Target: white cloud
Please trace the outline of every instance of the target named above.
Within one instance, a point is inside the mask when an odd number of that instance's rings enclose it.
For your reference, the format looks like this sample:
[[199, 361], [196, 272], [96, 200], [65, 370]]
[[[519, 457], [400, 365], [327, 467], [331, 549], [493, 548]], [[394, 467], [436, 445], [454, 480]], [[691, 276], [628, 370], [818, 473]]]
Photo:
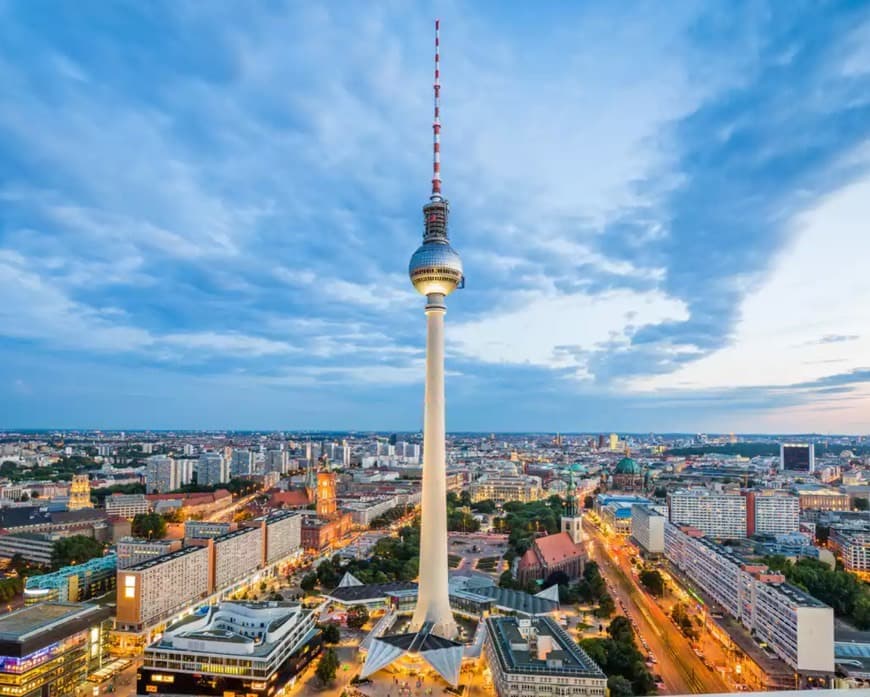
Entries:
[[[870, 257], [870, 237], [867, 233], [867, 221], [870, 217], [870, 176], [844, 187], [793, 220], [793, 240], [780, 254], [766, 280], [744, 299], [734, 337], [730, 346], [690, 364], [671, 374], [633, 380], [630, 387], [637, 390], [654, 391], [669, 388], [695, 389], [768, 385], [787, 386], [870, 366], [870, 327], [867, 310], [870, 305], [870, 276], [863, 271], [861, 261]], [[849, 336], [849, 341], [831, 341], [831, 336]]]
[[602, 348], [607, 344], [629, 341], [626, 328], [630, 325], [636, 328], [672, 320], [683, 320], [688, 317], [684, 303], [657, 292], [639, 293], [626, 290], [616, 290], [597, 295], [578, 293], [568, 295], [554, 294], [547, 295], [531, 294], [515, 308], [477, 320], [449, 326], [447, 332], [448, 345], [455, 351], [488, 363], [527, 364], [550, 367], [575, 367], [581, 377], [586, 373], [586, 361], [582, 353]]

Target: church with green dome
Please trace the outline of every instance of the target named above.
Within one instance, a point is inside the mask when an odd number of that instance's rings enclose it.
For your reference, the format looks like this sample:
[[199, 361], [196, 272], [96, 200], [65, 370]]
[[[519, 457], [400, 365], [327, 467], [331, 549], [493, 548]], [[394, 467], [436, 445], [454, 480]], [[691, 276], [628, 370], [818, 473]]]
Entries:
[[643, 468], [633, 459], [626, 452], [626, 456], [617, 463], [612, 475], [613, 489], [621, 491], [637, 491], [643, 489], [644, 477]]

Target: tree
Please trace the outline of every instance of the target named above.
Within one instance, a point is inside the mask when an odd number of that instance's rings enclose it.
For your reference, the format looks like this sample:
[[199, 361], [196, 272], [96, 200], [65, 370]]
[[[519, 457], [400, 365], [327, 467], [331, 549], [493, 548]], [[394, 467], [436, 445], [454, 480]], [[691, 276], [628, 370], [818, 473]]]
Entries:
[[332, 588], [337, 584], [340, 578], [335, 566], [331, 560], [326, 560], [317, 566], [317, 577], [321, 586], [325, 588]]
[[326, 623], [320, 626], [324, 642], [328, 644], [337, 644], [340, 640], [340, 630], [337, 624], [330, 622], [331, 623]]
[[594, 499], [592, 495], [588, 495], [584, 497], [584, 509], [591, 510], [594, 506]]
[[629, 620], [621, 615], [612, 620], [608, 628], [608, 634], [615, 642], [629, 643], [633, 642], [634, 636], [634, 632]]
[[355, 606], [348, 610], [346, 623], [349, 628], [360, 629], [369, 619], [369, 614], [367, 608], [364, 606]]
[[870, 499], [866, 498], [854, 498], [853, 502], [855, 510], [860, 511], [867, 511], [870, 506]]
[[318, 577], [316, 573], [310, 572], [303, 576], [300, 582], [300, 586], [302, 590], [308, 593], [312, 592], [317, 585], [318, 581]]
[[667, 489], [663, 486], [659, 486], [654, 489], [653, 494], [654, 498], [661, 499], [666, 498], [667, 494]]
[[606, 618], [611, 616], [615, 610], [615, 604], [612, 598], [609, 594], [606, 593], [600, 597], [598, 606], [595, 611], [595, 616], [601, 618]]
[[649, 592], [656, 596], [662, 596], [664, 593], [664, 580], [659, 571], [647, 567], [642, 570], [639, 575], [639, 580]]
[[136, 537], [148, 539], [162, 539], [166, 533], [166, 521], [159, 513], [152, 512], [143, 514], [136, 514], [132, 522], [131, 528], [132, 534]]
[[104, 549], [102, 544], [94, 539], [83, 535], [76, 535], [59, 539], [54, 543], [52, 553], [52, 567], [57, 569], [74, 564], [82, 563], [96, 557], [102, 556]]
[[335, 651], [331, 648], [327, 648], [321, 657], [317, 666], [315, 673], [321, 684], [325, 686], [332, 683], [336, 676], [339, 665], [339, 661]]
[[516, 589], [516, 583], [512, 575], [510, 570], [506, 570], [500, 575], [498, 584], [500, 588], [511, 589]]
[[634, 693], [632, 683], [627, 679], [620, 675], [615, 675], [608, 678], [607, 685], [609, 691], [610, 697], [633, 697]]
[[496, 504], [491, 500], [488, 499], [480, 501], [471, 504], [471, 509], [478, 513], [487, 514], [493, 514], [496, 510]]
[[562, 585], [566, 586], [570, 583], [570, 579], [564, 571], [558, 570], [549, 574], [544, 581], [543, 588], [547, 588], [553, 585]]

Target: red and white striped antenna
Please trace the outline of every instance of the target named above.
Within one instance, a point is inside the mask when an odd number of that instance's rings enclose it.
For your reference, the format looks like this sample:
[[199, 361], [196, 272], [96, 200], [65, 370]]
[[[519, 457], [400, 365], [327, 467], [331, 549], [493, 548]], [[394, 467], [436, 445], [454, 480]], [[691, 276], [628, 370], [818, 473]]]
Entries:
[[441, 128], [440, 117], [440, 19], [435, 19], [435, 55], [434, 82], [433, 86], [434, 92], [433, 148], [433, 161], [432, 200], [438, 200], [442, 199], [441, 188], [440, 159], [440, 132]]

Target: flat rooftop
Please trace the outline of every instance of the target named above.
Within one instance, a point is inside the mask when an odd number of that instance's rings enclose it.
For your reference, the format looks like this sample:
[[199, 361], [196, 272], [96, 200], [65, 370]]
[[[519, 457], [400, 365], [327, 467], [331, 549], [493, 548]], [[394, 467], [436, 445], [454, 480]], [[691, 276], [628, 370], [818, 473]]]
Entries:
[[580, 676], [606, 680], [606, 676], [598, 665], [550, 618], [539, 618], [531, 622], [537, 634], [538, 642], [542, 636], [551, 636], [554, 645], [548, 656], [549, 661], [556, 660], [561, 662], [560, 666], [548, 665], [548, 660], [539, 660], [534, 649], [511, 648], [518, 645], [529, 645], [520, 632], [518, 619], [510, 617], [491, 617], [486, 620], [486, 626], [502, 668], [506, 672], [555, 676]]

